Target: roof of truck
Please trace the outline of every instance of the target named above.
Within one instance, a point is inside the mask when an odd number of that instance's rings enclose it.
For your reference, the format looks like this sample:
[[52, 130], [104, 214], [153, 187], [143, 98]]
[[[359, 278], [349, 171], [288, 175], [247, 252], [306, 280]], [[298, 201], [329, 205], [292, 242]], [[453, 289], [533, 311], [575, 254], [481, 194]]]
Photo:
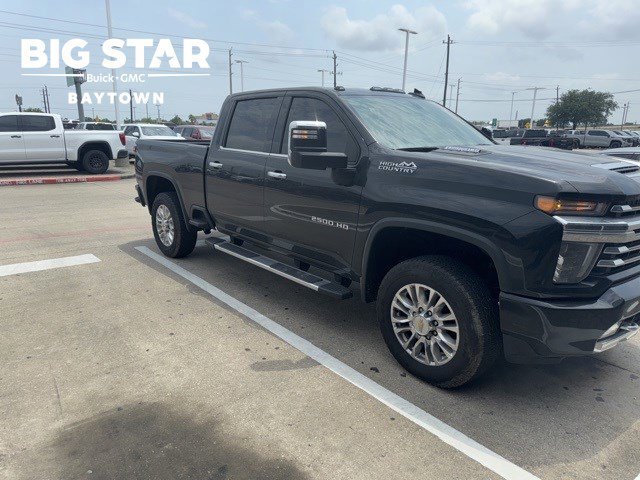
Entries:
[[312, 86], [310, 87], [304, 87], [282, 88], [258, 90], [240, 92], [230, 95], [230, 97], [250, 96], [260, 94], [279, 93], [308, 91], [319, 92], [335, 96], [370, 95], [404, 95], [411, 92], [405, 92], [399, 89], [395, 89], [387, 87], [355, 88], [348, 88], [339, 86], [335, 88], [331, 87], [322, 87]]

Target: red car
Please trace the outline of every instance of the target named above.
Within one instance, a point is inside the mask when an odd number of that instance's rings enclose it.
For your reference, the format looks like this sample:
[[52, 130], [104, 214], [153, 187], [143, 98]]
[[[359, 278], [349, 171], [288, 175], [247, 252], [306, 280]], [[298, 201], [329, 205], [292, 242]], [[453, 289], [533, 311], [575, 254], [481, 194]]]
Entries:
[[216, 127], [207, 126], [193, 125], [180, 125], [175, 127], [174, 126], [174, 131], [183, 137], [188, 140], [211, 140]]

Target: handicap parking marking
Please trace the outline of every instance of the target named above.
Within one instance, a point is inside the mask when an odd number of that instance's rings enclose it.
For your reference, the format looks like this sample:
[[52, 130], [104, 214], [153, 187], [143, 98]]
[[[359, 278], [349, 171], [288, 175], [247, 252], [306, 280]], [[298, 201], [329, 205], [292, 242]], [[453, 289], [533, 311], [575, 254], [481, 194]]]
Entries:
[[85, 254], [81, 255], [51, 259], [20, 263], [5, 265], [0, 265], [0, 277], [12, 275], [47, 270], [72, 266], [96, 263], [101, 261], [99, 258], [92, 254]]
[[137, 246], [136, 250], [170, 270], [236, 311], [264, 328], [298, 350], [395, 411], [409, 420], [437, 437], [444, 442], [503, 478], [510, 480], [539, 480], [536, 476], [516, 465], [418, 407], [412, 403], [387, 389], [373, 380], [357, 371], [318, 347], [223, 291], [161, 255], [154, 252], [147, 247]]

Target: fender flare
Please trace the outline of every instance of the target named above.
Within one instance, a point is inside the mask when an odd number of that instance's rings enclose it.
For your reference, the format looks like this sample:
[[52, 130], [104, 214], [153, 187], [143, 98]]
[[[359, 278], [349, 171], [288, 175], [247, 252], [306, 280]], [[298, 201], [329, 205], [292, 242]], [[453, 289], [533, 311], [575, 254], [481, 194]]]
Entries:
[[360, 286], [363, 300], [366, 296], [367, 274], [371, 247], [375, 239], [380, 232], [385, 229], [394, 227], [409, 228], [423, 231], [457, 239], [475, 246], [481, 250], [489, 256], [493, 262], [498, 276], [499, 285], [504, 285], [507, 281], [506, 275], [507, 263], [503, 253], [496, 244], [488, 238], [471, 231], [461, 228], [432, 221], [398, 217], [391, 217], [380, 220], [373, 225], [368, 234], [363, 251], [361, 270], [361, 279]]
[[188, 223], [191, 217], [187, 213], [182, 194], [179, 185], [175, 181], [175, 180], [165, 173], [158, 171], [151, 171], [146, 174], [144, 180], [144, 191], [146, 198], [148, 206], [149, 212], [151, 213], [152, 206], [152, 202], [149, 201], [148, 188], [148, 182], [150, 177], [160, 177], [168, 181], [172, 184], [177, 195], [179, 200], [180, 205], [185, 221]]
[[107, 147], [108, 151], [110, 152], [108, 155], [110, 161], [114, 159], [113, 151], [108, 141], [102, 140], [88, 140], [83, 143], [77, 148], [76, 152], [77, 161], [82, 162], [82, 158], [80, 158], [80, 151], [86, 146], [90, 144], [99, 144]]

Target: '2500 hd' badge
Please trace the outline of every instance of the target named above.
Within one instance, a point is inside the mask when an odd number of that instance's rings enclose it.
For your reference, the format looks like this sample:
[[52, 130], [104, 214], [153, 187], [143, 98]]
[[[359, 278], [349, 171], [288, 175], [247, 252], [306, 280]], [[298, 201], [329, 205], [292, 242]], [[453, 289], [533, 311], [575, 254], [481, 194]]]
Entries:
[[378, 169], [381, 170], [400, 173], [405, 173], [412, 174], [418, 169], [417, 165], [413, 162], [401, 162], [381, 161], [379, 164]]

